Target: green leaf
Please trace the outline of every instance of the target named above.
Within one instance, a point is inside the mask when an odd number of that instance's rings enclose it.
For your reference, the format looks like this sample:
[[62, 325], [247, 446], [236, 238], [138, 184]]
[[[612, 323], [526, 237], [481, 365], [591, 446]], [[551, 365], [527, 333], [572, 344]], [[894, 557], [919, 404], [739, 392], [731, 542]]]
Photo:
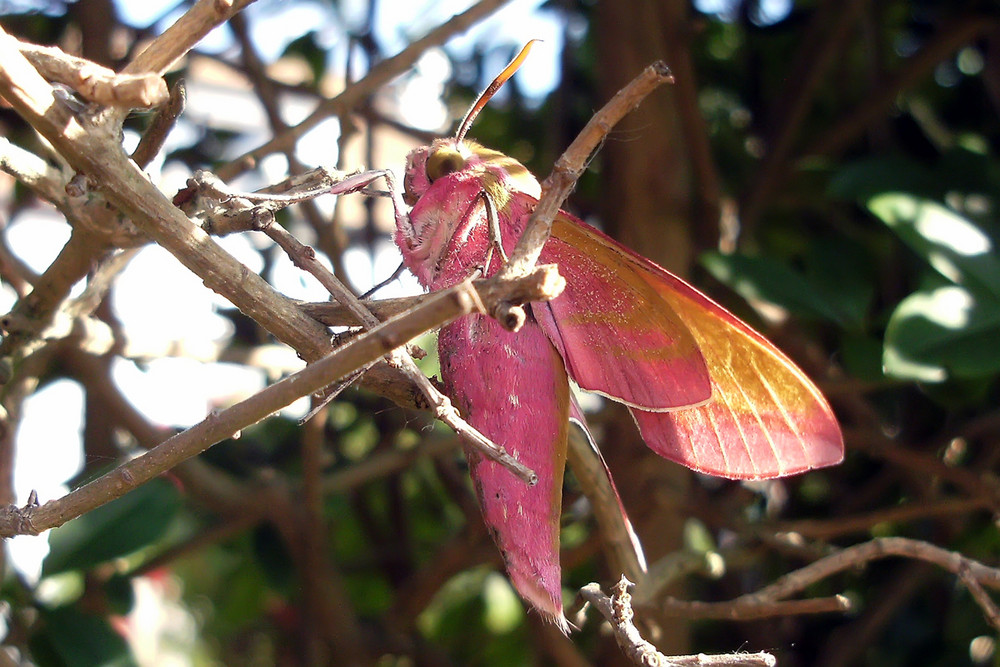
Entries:
[[716, 252], [702, 254], [701, 263], [714, 277], [732, 288], [747, 300], [761, 300], [778, 305], [801, 317], [832, 320], [844, 324], [844, 317], [805, 276], [782, 263], [765, 257], [755, 257], [739, 254], [723, 254]]
[[29, 641], [37, 663], [43, 667], [50, 665], [64, 667], [90, 667], [97, 665], [108, 667], [124, 667], [136, 664], [124, 639], [110, 625], [106, 619], [83, 613], [73, 607], [64, 607], [52, 610], [42, 610], [40, 616], [43, 628]]
[[879, 382], [885, 380], [883, 358], [884, 348], [883, 341], [879, 338], [863, 333], [845, 335], [840, 341], [839, 354], [842, 365], [849, 375], [863, 381], [870, 382]]
[[107, 560], [129, 554], [151, 543], [161, 537], [180, 507], [180, 493], [172, 483], [162, 479], [157, 479], [54, 530], [50, 534], [50, 552], [43, 563], [43, 577], [69, 570], [89, 568]]
[[899, 156], [873, 158], [856, 162], [842, 169], [832, 178], [828, 187], [828, 192], [831, 197], [854, 201], [866, 201], [886, 192], [907, 192], [932, 197], [938, 197], [944, 194], [940, 183], [931, 171], [914, 160]]
[[889, 193], [871, 199], [867, 204], [870, 211], [878, 217], [932, 267], [950, 281], [1000, 298], [1000, 256], [992, 239], [981, 227], [937, 202], [902, 193]]
[[482, 591], [484, 606], [484, 625], [495, 635], [503, 635], [511, 632], [524, 622], [525, 609], [509, 581], [505, 576], [496, 571], [487, 575]]
[[820, 301], [831, 312], [836, 314], [835, 320], [846, 328], [856, 332], [863, 330], [875, 297], [875, 279], [871, 253], [858, 245], [837, 237], [825, 237], [811, 242], [803, 259], [807, 279], [819, 296]]
[[1000, 193], [1000, 166], [992, 155], [957, 147], [943, 153], [934, 170], [934, 176], [944, 191], [956, 191], [962, 193], [977, 193], [995, 196]]
[[916, 292], [902, 301], [891, 316], [886, 330], [883, 363], [886, 373], [901, 378], [927, 382], [940, 382], [953, 378], [969, 378], [982, 377], [1000, 372], [1000, 301], [990, 295], [957, 285], [946, 284]]

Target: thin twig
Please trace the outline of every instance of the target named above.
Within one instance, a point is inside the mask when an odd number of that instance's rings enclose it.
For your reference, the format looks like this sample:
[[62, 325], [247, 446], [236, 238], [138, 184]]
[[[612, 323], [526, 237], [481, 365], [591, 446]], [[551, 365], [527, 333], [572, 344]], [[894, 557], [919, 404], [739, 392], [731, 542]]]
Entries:
[[234, 305], [308, 360], [318, 359], [330, 349], [325, 328], [299, 310], [290, 300], [278, 293], [259, 276], [250, 271], [198, 229], [162, 194], [124, 153], [118, 140], [118, 128], [85, 116], [78, 116], [53, 96], [51, 87], [21, 55], [9, 36], [0, 30], [0, 91], [22, 117], [30, 123], [78, 170], [86, 174], [104, 193], [108, 201], [145, 233], [169, 251], [201, 278], [207, 286], [229, 299]]
[[[509, 280], [501, 281], [494, 278], [476, 280], [472, 283], [487, 311], [491, 312], [496, 305], [502, 302], [521, 304], [538, 301], [547, 301], [560, 295], [565, 286], [565, 279], [559, 274], [556, 265], [540, 265], [526, 276]], [[329, 302], [304, 302], [299, 304], [305, 312], [328, 326], [357, 326], [362, 323], [342, 305]], [[362, 302], [378, 319], [384, 319], [405, 311], [426, 299], [428, 295], [413, 296]]]
[[965, 567], [959, 570], [959, 576], [982, 610], [986, 619], [995, 630], [1000, 630], [1000, 610], [992, 599], [977, 580]]
[[[199, 208], [207, 198], [212, 229], [222, 227], [228, 232], [243, 225], [262, 231], [286, 252], [296, 266], [310, 273], [328, 290], [341, 307], [347, 310], [352, 318], [366, 328], [376, 326], [380, 320], [316, 259], [315, 251], [297, 240], [283, 227], [273, 224], [273, 210], [316, 193], [281, 195], [233, 192], [218, 178], [207, 172], [199, 172], [189, 183], [184, 195], [184, 208], [190, 212], [192, 207]], [[456, 431], [465, 442], [482, 452], [485, 456], [509, 469], [513, 474], [527, 483], [534, 484], [537, 480], [535, 473], [508, 454], [503, 447], [493, 442], [463, 419], [448, 398], [431, 383], [404, 350], [396, 350], [389, 357], [387, 362], [417, 387], [436, 417]], [[387, 175], [383, 172], [366, 172], [337, 180], [335, 192], [349, 192], [368, 183], [375, 177]], [[557, 295], [565, 282], [544, 271], [541, 278]], [[324, 171], [321, 175], [336, 178], [340, 177]], [[331, 190], [324, 180], [322, 192]], [[251, 204], [254, 200], [262, 202], [258, 207]]]
[[68, 296], [72, 287], [90, 271], [96, 258], [107, 250], [107, 246], [87, 233], [74, 230], [66, 244], [52, 263], [39, 278], [33, 290], [19, 301], [11, 311], [0, 319], [0, 326], [6, 334], [0, 344], [0, 357], [8, 357], [26, 352], [36, 346], [44, 330], [52, 324], [60, 307]]
[[[259, 55], [256, 46], [250, 36], [246, 19], [242, 14], [236, 14], [229, 22], [240, 44], [241, 57], [245, 70], [264, 109], [271, 129], [271, 135], [276, 136], [288, 131], [288, 126], [282, 117], [280, 107], [281, 102], [276, 82], [267, 75], [266, 65]], [[302, 215], [318, 236], [322, 234], [322, 230], [329, 224], [317, 206], [314, 199], [304, 199], [300, 204], [299, 209]], [[284, 152], [290, 174], [295, 175], [306, 171], [305, 167], [298, 158], [294, 146], [287, 146]], [[328, 256], [334, 267], [334, 273], [342, 283], [346, 281], [341, 253], [335, 253]]]
[[658, 608], [668, 615], [688, 618], [738, 620], [743, 621], [786, 616], [849, 612], [852, 607], [849, 599], [841, 595], [836, 595], [831, 597], [738, 604], [734, 601], [713, 603], [698, 601], [686, 601], [670, 598], [662, 601]]
[[5, 137], [0, 137], [0, 170], [6, 172], [31, 189], [39, 196], [51, 202], [61, 209], [67, 205], [68, 196], [65, 191], [66, 178], [61, 171], [33, 153], [13, 144]]
[[993, 499], [983, 496], [969, 499], [955, 498], [906, 504], [864, 514], [830, 519], [807, 519], [777, 523], [774, 527], [777, 531], [797, 533], [809, 539], [828, 540], [854, 533], [868, 533], [876, 524], [908, 522], [932, 518], [966, 514], [981, 509], [992, 509], [995, 503]]
[[123, 74], [165, 73], [177, 60], [185, 55], [210, 31], [253, 2], [255, 0], [198, 0], [198, 2], [158, 37], [141, 53], [123, 69]]
[[[662, 610], [671, 614], [683, 616], [695, 615], [713, 618], [757, 618], [763, 615], [777, 615], [775, 603], [800, 592], [809, 586], [844, 570], [853, 569], [874, 560], [897, 556], [931, 563], [967, 580], [974, 580], [977, 584], [1000, 591], [1000, 569], [987, 566], [954, 551], [949, 551], [926, 542], [907, 538], [879, 538], [844, 549], [781, 577], [772, 584], [752, 593], [721, 603], [690, 603], [670, 598], [665, 600]], [[823, 603], [817, 603], [821, 611], [837, 611], [840, 596], [836, 596]], [[984, 613], [991, 619], [992, 610], [984, 606]]]
[[[551, 232], [553, 220], [584, 170], [589, 158], [614, 125], [637, 106], [650, 92], [663, 83], [674, 81], [668, 67], [660, 60], [648, 67], [619, 92], [593, 116], [577, 137], [555, 163], [553, 171], [541, 184], [541, 195], [513, 252], [510, 261], [503, 266], [496, 276], [503, 280], [525, 275], [534, 267]], [[527, 319], [522, 306], [502, 304], [501, 308], [489, 312], [500, 321], [514, 323], [515, 329]]]
[[[404, 349], [398, 347], [388, 355], [388, 363], [418, 388], [436, 417], [453, 429], [464, 441], [507, 469], [524, 482], [532, 485], [537, 482], [537, 475], [510, 455], [501, 445], [493, 442], [463, 419], [448, 397], [441, 393], [428, 379]], [[369, 329], [378, 326], [379, 320], [330, 272], [317, 260], [313, 249], [302, 244], [280, 225], [266, 224], [262, 230], [289, 255], [295, 265], [313, 275], [341, 305], [347, 307], [361, 322], [363, 327]]]
[[186, 90], [182, 81], [178, 81], [170, 90], [169, 97], [165, 104], [158, 109], [131, 156], [133, 161], [141, 168], [145, 168], [159, 152], [162, 148], [170, 131], [183, 111], [186, 103]]
[[579, 596], [598, 610], [607, 620], [622, 651], [634, 664], [646, 667], [705, 667], [709, 666], [728, 667], [774, 667], [776, 660], [771, 654], [762, 652], [753, 654], [739, 653], [716, 655], [707, 655], [703, 654], [680, 656], [667, 656], [661, 653], [650, 643], [643, 638], [633, 623], [634, 613], [631, 606], [631, 598], [627, 588], [632, 585], [623, 575], [618, 583], [614, 586], [610, 597], [605, 595], [598, 584], [592, 583], [580, 589]]
[[[152, 449], [174, 434], [173, 430], [152, 424], [131, 402], [111, 378], [110, 367], [104, 359], [78, 350], [71, 350], [60, 359], [76, 380], [84, 386], [88, 396], [105, 408], [119, 426], [130, 434], [142, 449]], [[172, 470], [184, 485], [186, 491], [191, 498], [220, 517], [240, 517], [248, 514], [262, 515], [267, 508], [263, 507], [256, 488], [246, 489], [233, 478], [195, 457], [186, 461]]]
[[603, 108], [594, 115], [577, 137], [555, 163], [552, 173], [541, 184], [541, 197], [530, 218], [528, 223], [511, 256], [511, 260], [499, 273], [500, 278], [511, 278], [527, 274], [535, 264], [551, 231], [552, 222], [561, 206], [583, 172], [590, 156], [614, 125], [633, 109], [651, 92], [661, 84], [672, 81], [672, 75], [664, 63], [656, 62], [648, 67], [630, 83], [616, 94]]

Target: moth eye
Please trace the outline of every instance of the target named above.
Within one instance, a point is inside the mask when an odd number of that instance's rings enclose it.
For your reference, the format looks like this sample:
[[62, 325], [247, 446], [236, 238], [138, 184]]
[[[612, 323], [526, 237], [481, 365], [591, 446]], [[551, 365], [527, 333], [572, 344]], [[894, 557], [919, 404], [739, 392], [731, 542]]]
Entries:
[[455, 150], [447, 148], [442, 148], [429, 155], [426, 164], [426, 171], [429, 181], [433, 182], [442, 177], [460, 170], [465, 167], [465, 158]]

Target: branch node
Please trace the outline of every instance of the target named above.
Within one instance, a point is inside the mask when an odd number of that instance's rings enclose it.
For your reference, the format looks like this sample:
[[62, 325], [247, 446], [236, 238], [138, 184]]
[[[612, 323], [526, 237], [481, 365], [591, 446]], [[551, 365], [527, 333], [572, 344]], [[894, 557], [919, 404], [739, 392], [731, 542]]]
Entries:
[[489, 314], [494, 318], [507, 330], [513, 332], [517, 332], [523, 325], [526, 320], [526, 313], [524, 307], [520, 305], [516, 305], [505, 301], [499, 301]]
[[251, 213], [251, 228], [257, 231], [263, 231], [275, 222], [275, 217], [274, 212], [268, 208], [263, 206], [258, 206], [253, 209]]

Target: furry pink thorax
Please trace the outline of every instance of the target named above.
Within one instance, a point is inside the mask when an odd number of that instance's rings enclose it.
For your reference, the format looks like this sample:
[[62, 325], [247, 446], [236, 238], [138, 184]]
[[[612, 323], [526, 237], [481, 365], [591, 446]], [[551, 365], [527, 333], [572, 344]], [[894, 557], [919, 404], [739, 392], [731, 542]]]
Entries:
[[[538, 182], [520, 162], [468, 140], [445, 138], [414, 150], [408, 155], [404, 180], [404, 201], [412, 205], [409, 227], [398, 227], [395, 240], [402, 253], [404, 263], [426, 288], [434, 290], [449, 287], [467, 278], [471, 271], [486, 257], [490, 242], [488, 228], [483, 223], [485, 213], [478, 195], [485, 190], [508, 221], [519, 221], [523, 211], [506, 209], [517, 205], [512, 196], [516, 191], [537, 198], [541, 192]], [[451, 149], [463, 157], [464, 163], [460, 169], [439, 178], [432, 183], [427, 174], [428, 157], [441, 149]], [[512, 248], [522, 230], [507, 227], [502, 241], [506, 250]], [[489, 274], [496, 270], [498, 260], [495, 256]]]

